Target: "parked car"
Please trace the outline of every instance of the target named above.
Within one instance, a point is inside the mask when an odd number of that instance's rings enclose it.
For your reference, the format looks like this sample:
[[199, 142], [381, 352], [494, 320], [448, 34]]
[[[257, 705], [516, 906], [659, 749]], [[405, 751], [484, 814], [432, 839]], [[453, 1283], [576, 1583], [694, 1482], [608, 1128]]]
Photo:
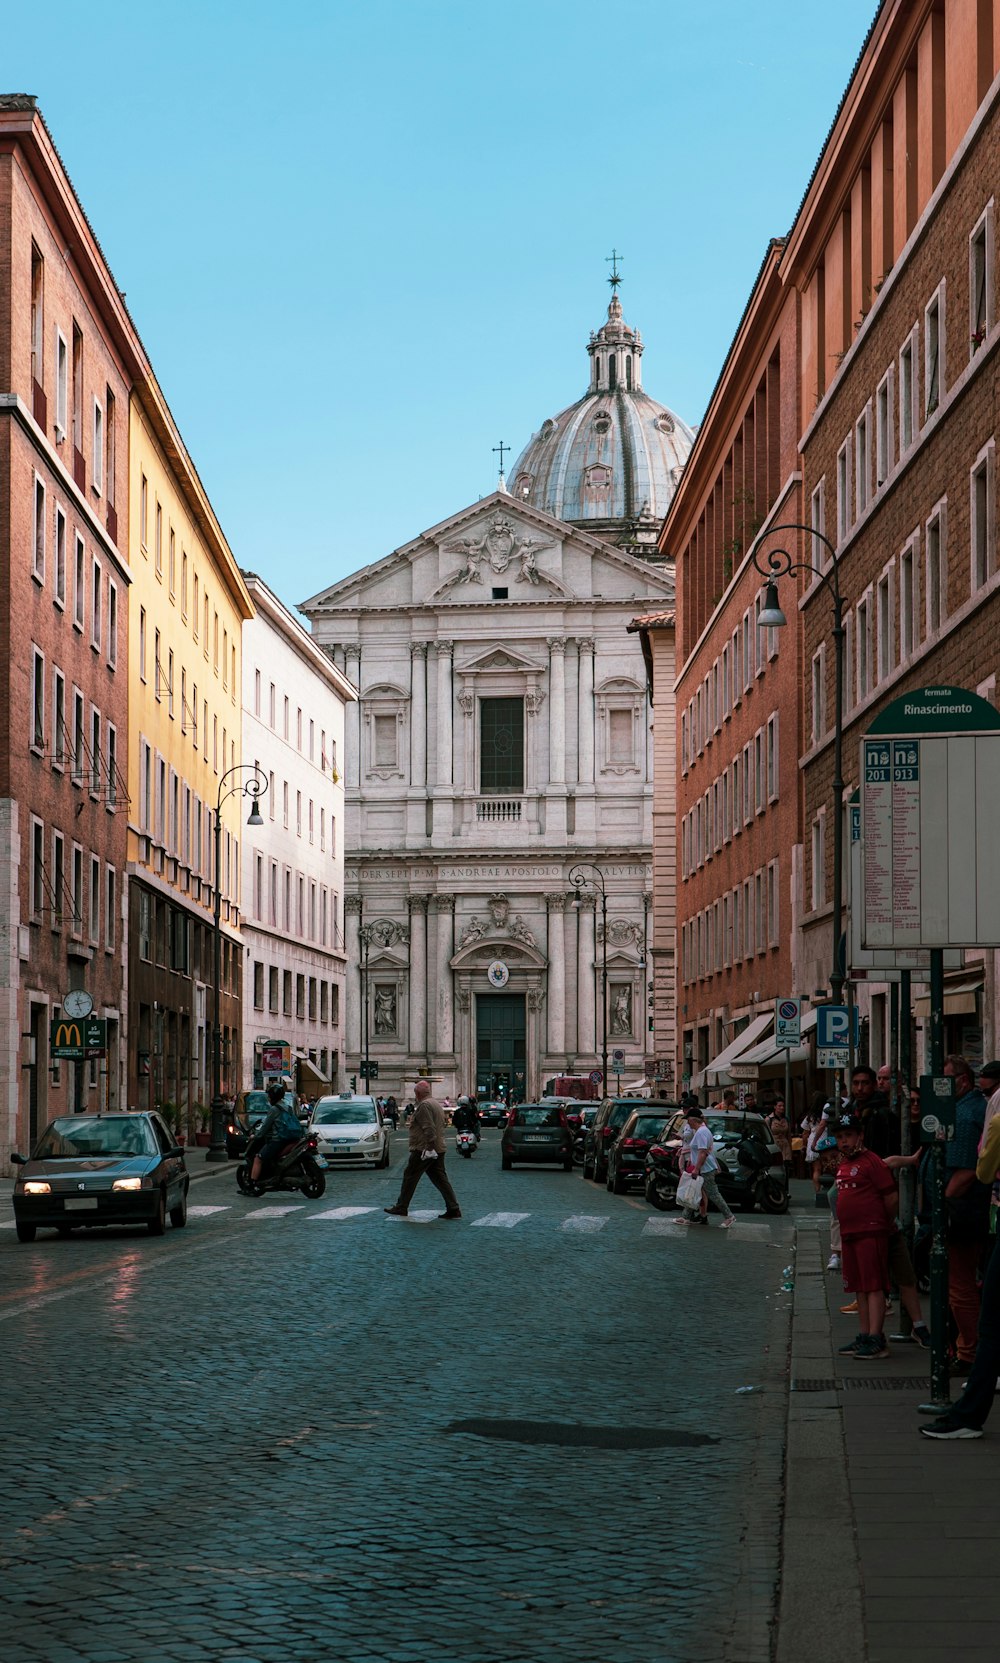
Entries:
[[186, 1225], [189, 1180], [183, 1151], [159, 1114], [150, 1111], [96, 1115], [71, 1115], [54, 1119], [39, 1138], [29, 1158], [14, 1152], [11, 1159], [18, 1169], [14, 1182], [13, 1207], [18, 1241], [33, 1242], [38, 1228], [53, 1228], [66, 1237], [73, 1228], [144, 1223], [150, 1234], [163, 1235], [167, 1215], [176, 1229]]
[[608, 1155], [623, 1126], [633, 1112], [649, 1110], [649, 1100], [644, 1098], [623, 1098], [613, 1097], [603, 1099], [584, 1134], [583, 1178], [591, 1178], [598, 1183], [606, 1181]]
[[[251, 1138], [271, 1107], [266, 1090], [246, 1089], [237, 1093], [232, 1114], [226, 1120], [226, 1150], [229, 1159], [238, 1159], [242, 1157]], [[293, 1091], [287, 1089], [283, 1098], [284, 1105], [299, 1114], [299, 1099]]]
[[344, 1093], [336, 1096], [323, 1096], [315, 1104], [309, 1124], [309, 1131], [316, 1134], [318, 1153], [332, 1165], [360, 1164], [366, 1167], [388, 1168], [390, 1164], [390, 1127], [373, 1095]]
[[[782, 1154], [762, 1116], [745, 1111], [708, 1109], [705, 1114], [705, 1123], [713, 1135], [719, 1166], [717, 1181], [720, 1193], [729, 1205], [753, 1212], [759, 1198], [765, 1211], [779, 1213], [786, 1211], [789, 1203], [787, 1179]], [[652, 1204], [663, 1210], [674, 1206], [685, 1121], [683, 1111], [678, 1110], [663, 1129], [663, 1135], [650, 1145], [646, 1158], [645, 1195]], [[740, 1159], [740, 1147], [746, 1140], [751, 1146], [752, 1162]], [[762, 1172], [766, 1178], [766, 1185], [761, 1183]]]
[[645, 1109], [633, 1111], [623, 1125], [619, 1136], [613, 1141], [607, 1160], [606, 1186], [609, 1191], [619, 1195], [630, 1187], [643, 1187], [645, 1183], [647, 1152], [651, 1144], [662, 1138], [666, 1126], [672, 1119], [673, 1105], [661, 1104], [651, 1112], [648, 1104]]
[[573, 1137], [560, 1104], [551, 1102], [518, 1105], [511, 1111], [501, 1139], [501, 1170], [510, 1171], [514, 1161], [560, 1163], [567, 1172], [573, 1167]]

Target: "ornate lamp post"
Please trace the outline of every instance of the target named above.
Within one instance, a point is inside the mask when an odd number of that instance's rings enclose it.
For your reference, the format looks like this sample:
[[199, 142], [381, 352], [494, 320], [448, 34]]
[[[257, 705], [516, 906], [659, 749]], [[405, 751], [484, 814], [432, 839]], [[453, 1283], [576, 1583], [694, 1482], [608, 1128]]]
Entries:
[[583, 891], [592, 887], [599, 890], [601, 897], [602, 929], [602, 1062], [604, 1091], [608, 1092], [608, 1011], [607, 988], [607, 898], [605, 882], [601, 869], [593, 863], [583, 862], [573, 866], [568, 875], [573, 888], [570, 892], [573, 906], [579, 913]]
[[788, 531], [803, 531], [823, 544], [830, 557], [827, 569], [806, 560], [795, 560], [787, 549], [772, 549], [766, 556], [766, 566], [761, 563], [761, 550], [754, 550], [752, 558], [755, 569], [767, 580], [758, 625], [760, 629], [785, 627], [787, 621], [778, 601], [777, 578], [801, 571], [811, 572], [824, 584], [832, 600], [835, 673], [833, 815], [833, 893], [831, 994], [833, 1003], [841, 1004], [845, 977], [841, 949], [843, 903], [843, 770], [842, 766], [844, 689], [843, 684], [844, 644], [843, 601], [839, 583], [838, 557], [832, 543], [813, 527], [795, 521], [770, 528], [765, 535]]
[[[215, 811], [214, 832], [214, 902], [213, 921], [214, 976], [212, 1044], [211, 1144], [206, 1154], [206, 1161], [218, 1162], [227, 1160], [225, 1137], [225, 1101], [222, 1095], [221, 1078], [221, 1031], [220, 1008], [221, 956], [221, 806], [230, 796], [240, 793], [251, 798], [251, 810], [247, 820], [249, 826], [258, 827], [264, 824], [259, 809], [259, 798], [268, 788], [268, 783], [254, 764], [242, 763], [229, 768], [220, 778]], [[245, 782], [238, 779], [228, 789], [224, 789], [226, 780], [248, 769], [254, 776]]]

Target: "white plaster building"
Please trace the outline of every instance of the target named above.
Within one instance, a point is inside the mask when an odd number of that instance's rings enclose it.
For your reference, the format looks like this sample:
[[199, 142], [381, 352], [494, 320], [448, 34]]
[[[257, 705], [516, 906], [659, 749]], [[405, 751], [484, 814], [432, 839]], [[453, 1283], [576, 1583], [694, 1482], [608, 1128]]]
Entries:
[[243, 1023], [243, 1083], [261, 1083], [262, 1040], [287, 1041], [303, 1091], [343, 1086], [344, 945], [344, 797], [343, 770], [345, 706], [356, 699], [355, 690], [261, 578], [246, 572], [244, 577], [256, 611], [243, 630], [243, 760], [256, 766], [269, 787], [259, 803], [264, 825], [243, 840], [243, 936], [246, 954]]
[[[517, 495], [501, 487], [382, 559], [301, 604], [317, 641], [361, 693], [347, 720], [347, 1067], [353, 1073], [365, 1050], [379, 1063], [378, 1090], [409, 1095], [418, 1072], [428, 1071], [440, 1095], [508, 1089], [531, 1097], [555, 1072], [590, 1070], [601, 1063], [604, 954], [599, 891], [591, 888], [579, 910], [569, 905], [569, 871], [577, 861], [597, 864], [607, 889], [607, 1016], [609, 1052], [624, 1051], [623, 1080], [643, 1076], [647, 1057], [652, 831], [651, 714], [640, 642], [627, 628], [637, 612], [668, 609], [673, 603], [673, 565], [652, 565], [635, 556], [650, 515], [662, 517], [690, 438], [688, 430], [640, 389], [638, 335], [624, 326], [615, 293], [606, 326], [590, 338], [589, 390], [578, 403], [542, 427], [516, 465]], [[556, 492], [560, 518], [544, 506]], [[585, 529], [593, 508], [600, 535]]]

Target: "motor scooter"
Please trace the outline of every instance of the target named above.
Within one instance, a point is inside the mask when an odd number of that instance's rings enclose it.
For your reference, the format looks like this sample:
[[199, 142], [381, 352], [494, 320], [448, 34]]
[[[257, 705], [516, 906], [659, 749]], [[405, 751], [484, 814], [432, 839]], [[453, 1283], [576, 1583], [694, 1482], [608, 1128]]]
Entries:
[[456, 1147], [459, 1154], [464, 1158], [469, 1159], [475, 1152], [479, 1143], [478, 1134], [472, 1131], [463, 1129], [458, 1131], [456, 1135]]
[[245, 1160], [237, 1167], [236, 1176], [237, 1187], [243, 1194], [258, 1197], [273, 1191], [300, 1192], [308, 1199], [316, 1200], [322, 1197], [326, 1189], [325, 1159], [317, 1154], [318, 1140], [315, 1133], [308, 1133], [298, 1140], [292, 1140], [284, 1146], [274, 1167], [266, 1176], [257, 1180], [251, 1179], [253, 1161], [261, 1146], [261, 1140], [254, 1138], [248, 1146]]

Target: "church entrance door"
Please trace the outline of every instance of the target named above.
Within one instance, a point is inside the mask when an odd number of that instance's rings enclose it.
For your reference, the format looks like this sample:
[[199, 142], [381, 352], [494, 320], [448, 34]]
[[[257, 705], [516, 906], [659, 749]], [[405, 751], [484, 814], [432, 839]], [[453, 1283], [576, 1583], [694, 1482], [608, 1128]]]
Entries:
[[524, 994], [483, 994], [476, 997], [476, 1020], [477, 1098], [482, 1101], [502, 1101], [523, 1100], [526, 1076], [526, 1021], [525, 998]]

